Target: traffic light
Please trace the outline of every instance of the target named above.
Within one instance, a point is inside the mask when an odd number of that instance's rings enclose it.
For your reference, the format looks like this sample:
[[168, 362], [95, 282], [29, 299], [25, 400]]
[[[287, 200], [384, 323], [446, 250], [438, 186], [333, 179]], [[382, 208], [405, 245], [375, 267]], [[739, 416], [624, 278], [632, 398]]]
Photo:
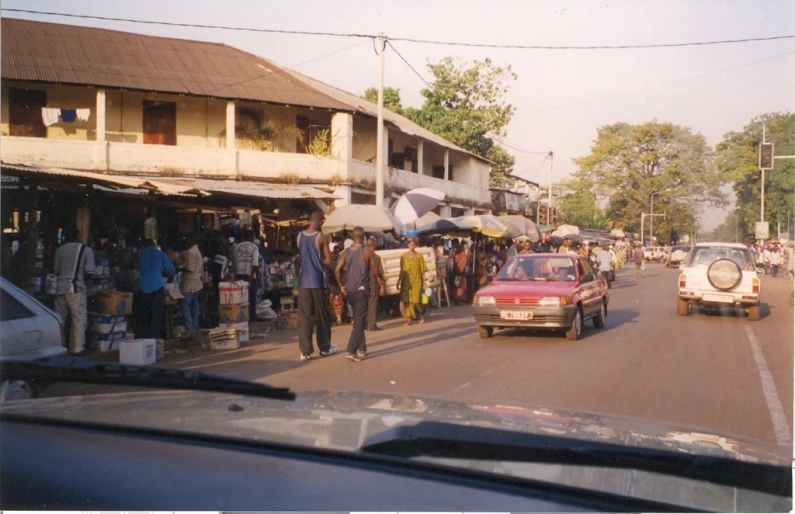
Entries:
[[759, 169], [772, 169], [774, 160], [774, 147], [773, 143], [760, 143]]

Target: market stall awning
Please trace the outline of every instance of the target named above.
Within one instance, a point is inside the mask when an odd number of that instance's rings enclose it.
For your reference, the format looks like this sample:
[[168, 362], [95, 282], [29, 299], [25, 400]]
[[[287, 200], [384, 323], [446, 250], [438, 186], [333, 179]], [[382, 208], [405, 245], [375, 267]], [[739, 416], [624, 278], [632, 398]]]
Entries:
[[262, 182], [227, 180], [149, 176], [129, 176], [108, 174], [78, 170], [57, 168], [47, 168], [15, 164], [1, 163], [3, 175], [56, 178], [83, 183], [98, 184], [106, 187], [143, 190], [166, 196], [178, 195], [205, 196], [231, 196], [266, 199], [311, 200], [339, 200], [339, 196], [312, 186], [276, 184]]

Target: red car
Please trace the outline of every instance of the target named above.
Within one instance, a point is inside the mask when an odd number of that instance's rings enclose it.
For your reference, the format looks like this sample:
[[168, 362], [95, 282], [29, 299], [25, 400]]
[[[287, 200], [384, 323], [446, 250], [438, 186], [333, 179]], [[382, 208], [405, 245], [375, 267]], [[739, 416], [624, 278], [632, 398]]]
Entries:
[[490, 285], [477, 292], [472, 309], [480, 337], [485, 338], [491, 337], [495, 328], [534, 328], [565, 329], [568, 340], [576, 340], [580, 338], [585, 320], [593, 320], [594, 328], [602, 328], [605, 324], [609, 300], [607, 283], [603, 277], [599, 276], [585, 259], [573, 254], [522, 254], [511, 259], [498, 274]]

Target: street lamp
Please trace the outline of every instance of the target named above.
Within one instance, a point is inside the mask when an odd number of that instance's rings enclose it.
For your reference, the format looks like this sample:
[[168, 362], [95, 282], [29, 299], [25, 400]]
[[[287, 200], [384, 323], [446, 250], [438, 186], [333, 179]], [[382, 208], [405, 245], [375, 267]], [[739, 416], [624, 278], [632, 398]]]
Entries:
[[[650, 245], [653, 237], [653, 201], [654, 195], [671, 191], [671, 189], [670, 188], [665, 190], [653, 192], [651, 195], [650, 204], [650, 214], [652, 217], [650, 220]], [[643, 234], [641, 234], [641, 239], [643, 238]]]

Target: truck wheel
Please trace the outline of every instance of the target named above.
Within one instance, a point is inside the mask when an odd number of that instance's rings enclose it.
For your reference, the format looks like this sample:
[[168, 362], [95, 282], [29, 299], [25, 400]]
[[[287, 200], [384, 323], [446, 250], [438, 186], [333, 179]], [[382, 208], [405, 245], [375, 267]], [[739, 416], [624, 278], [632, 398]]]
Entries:
[[687, 301], [680, 298], [678, 301], [677, 308], [677, 312], [679, 316], [688, 316], [689, 306]]
[[482, 326], [478, 326], [477, 329], [478, 334], [480, 338], [485, 339], [486, 339], [490, 338], [493, 334], [493, 327]]
[[748, 316], [750, 321], [759, 321], [761, 316], [760, 308], [759, 304], [755, 306], [750, 306], [748, 309]]
[[572, 341], [576, 341], [580, 338], [583, 326], [583, 322], [581, 309], [578, 307], [575, 313], [575, 316], [569, 329], [566, 330], [566, 336], [568, 340]]

